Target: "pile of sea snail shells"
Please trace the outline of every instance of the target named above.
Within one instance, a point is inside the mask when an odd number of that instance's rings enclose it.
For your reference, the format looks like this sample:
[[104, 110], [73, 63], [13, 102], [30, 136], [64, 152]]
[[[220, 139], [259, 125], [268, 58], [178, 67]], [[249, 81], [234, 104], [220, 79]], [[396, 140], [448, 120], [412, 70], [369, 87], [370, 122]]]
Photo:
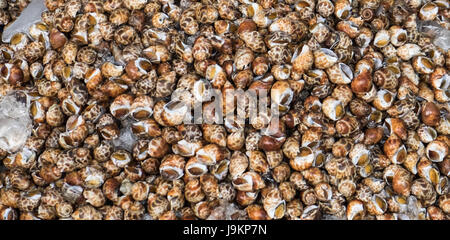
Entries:
[[[449, 175], [450, 171], [450, 88], [450, 54], [447, 47], [435, 45], [434, 40], [439, 34], [430, 35], [420, 30], [421, 24], [433, 23], [442, 31], [449, 31], [450, 3], [446, 0], [197, 0], [45, 0], [47, 11], [43, 12], [41, 21], [32, 25], [27, 33], [16, 33], [10, 42], [0, 45], [0, 97], [12, 92], [23, 92], [30, 101], [30, 117], [33, 123], [32, 134], [18, 152], [0, 151], [0, 219], [288, 219], [292, 220], [323, 219], [450, 219]], [[268, 91], [268, 105], [277, 104], [281, 116], [276, 125], [269, 115], [254, 122], [226, 121], [222, 124], [184, 124], [183, 119], [187, 112], [176, 106], [180, 99], [200, 99], [205, 110], [213, 101], [202, 98], [209, 88], [225, 92], [238, 89]], [[4, 15], [9, 4], [25, 6], [28, 1], [0, 1], [0, 15]], [[229, 104], [237, 99], [224, 99], [224, 116], [235, 111]], [[122, 144], [115, 144], [126, 131], [131, 132]]]

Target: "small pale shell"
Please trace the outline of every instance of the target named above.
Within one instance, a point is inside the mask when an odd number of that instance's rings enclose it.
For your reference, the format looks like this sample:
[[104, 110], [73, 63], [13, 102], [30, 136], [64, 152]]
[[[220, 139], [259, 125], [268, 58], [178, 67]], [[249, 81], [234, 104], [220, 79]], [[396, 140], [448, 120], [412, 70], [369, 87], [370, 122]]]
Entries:
[[195, 155], [196, 151], [202, 147], [202, 145], [200, 141], [196, 141], [192, 142], [191, 141], [187, 141], [184, 139], [181, 140], [176, 143], [177, 144], [172, 145], [172, 149], [174, 153], [178, 154], [185, 157], [190, 157]]
[[170, 154], [165, 156], [163, 160], [161, 161], [160, 170], [160, 174], [165, 178], [171, 180], [173, 180], [181, 178], [184, 174], [185, 161], [184, 158], [178, 155], [174, 154]]
[[308, 147], [304, 146], [306, 147], [300, 147], [300, 149], [298, 154], [299, 155], [294, 158], [290, 160], [290, 164], [293, 169], [297, 171], [301, 171], [305, 170], [309, 168], [313, 165], [314, 161], [314, 154], [312, 149]]
[[185, 170], [188, 176], [193, 177], [198, 177], [208, 172], [208, 170], [207, 166], [194, 157], [195, 158], [192, 158], [186, 163]]
[[177, 100], [169, 102], [163, 106], [163, 110], [161, 114], [161, 118], [164, 123], [168, 126], [174, 126], [179, 125], [186, 119], [188, 111], [188, 106], [185, 102]]
[[421, 55], [423, 54], [421, 48], [417, 44], [407, 43], [397, 48], [397, 54], [402, 60], [407, 61], [416, 56]]
[[380, 89], [377, 93], [377, 94], [373, 102], [373, 104], [378, 110], [382, 111], [386, 110], [390, 107], [391, 107], [393, 103], [395, 98], [395, 94], [389, 91], [384, 89]]
[[417, 130], [417, 132], [421, 142], [425, 143], [429, 143], [436, 139], [437, 135], [437, 131], [432, 127], [422, 124]]
[[364, 218], [365, 214], [365, 210], [363, 202], [359, 200], [351, 200], [347, 206], [347, 208], [346, 215], [348, 220], [361, 220]]
[[293, 70], [298, 73], [301, 74], [305, 72], [311, 68], [313, 63], [314, 57], [312, 52], [309, 46], [307, 45], [303, 45], [303, 47], [297, 49], [293, 55], [292, 58], [291, 62], [293, 67]]
[[353, 77], [353, 72], [349, 66], [343, 63], [337, 63], [332, 66], [326, 69], [326, 71], [328, 75], [330, 81], [336, 84], [348, 84], [352, 81]]
[[271, 91], [271, 100], [276, 104], [282, 106], [289, 106], [293, 98], [294, 94], [287, 81], [278, 81], [273, 84]]
[[367, 208], [369, 213], [375, 215], [380, 215], [387, 211], [388, 205], [385, 199], [380, 196], [376, 195], [374, 195], [367, 205], [369, 207]]
[[335, 9], [334, 12], [337, 18], [344, 20], [348, 18], [351, 14], [352, 7], [351, 6], [350, 2], [347, 0], [338, 0], [333, 4], [335, 5]]
[[398, 47], [406, 43], [407, 39], [407, 31], [398, 26], [393, 26], [389, 29], [390, 37], [390, 41], [394, 46]]
[[322, 110], [325, 115], [329, 118], [334, 121], [336, 121], [343, 117], [345, 113], [345, 110], [340, 100], [336, 99], [332, 97], [327, 97], [323, 102], [322, 106]]
[[283, 217], [285, 213], [286, 209], [286, 204], [284, 200], [282, 198], [281, 191], [276, 188], [270, 191], [263, 200], [263, 205], [269, 217], [275, 219], [279, 219]]
[[263, 180], [259, 174], [251, 171], [252, 172], [247, 172], [236, 178], [232, 181], [233, 186], [238, 190], [240, 191], [249, 192], [259, 190], [265, 187], [265, 184]]
[[370, 161], [370, 153], [366, 146], [363, 144], [359, 143], [355, 145], [354, 145], [349, 154], [350, 159], [354, 165], [360, 166], [364, 166], [368, 164]]
[[419, 17], [424, 21], [430, 21], [434, 20], [437, 16], [439, 9], [439, 7], [433, 2], [429, 2], [425, 4], [424, 4], [420, 10], [419, 11]]
[[374, 39], [374, 46], [380, 48], [384, 47], [389, 44], [390, 40], [390, 36], [388, 31], [386, 30], [382, 30], [378, 32], [377, 32]]
[[321, 49], [314, 51], [314, 62], [316, 67], [320, 69], [325, 69], [330, 67], [335, 64], [338, 60], [338, 57], [332, 50], [324, 48], [321, 48]]
[[418, 56], [413, 58], [413, 66], [416, 71], [421, 74], [430, 74], [434, 71], [435, 65], [432, 60], [426, 57], [422, 56]]
[[436, 140], [429, 143], [426, 148], [426, 154], [429, 159], [434, 162], [442, 162], [444, 159], [448, 154], [448, 149], [447, 145], [443, 142], [438, 140]]

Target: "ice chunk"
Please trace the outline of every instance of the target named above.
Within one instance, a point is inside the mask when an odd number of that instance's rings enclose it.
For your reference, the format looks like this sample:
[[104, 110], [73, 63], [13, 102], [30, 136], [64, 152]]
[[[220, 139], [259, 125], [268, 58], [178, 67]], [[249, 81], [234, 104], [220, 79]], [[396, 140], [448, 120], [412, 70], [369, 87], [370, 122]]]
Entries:
[[410, 220], [415, 220], [419, 219], [419, 216], [420, 212], [424, 209], [422, 209], [420, 201], [418, 201], [416, 197], [412, 196], [409, 196], [407, 200], [407, 212], [406, 214]]
[[154, 220], [151, 216], [150, 214], [146, 213], [145, 213], [142, 218], [142, 220]]
[[12, 153], [16, 152], [21, 149], [24, 144], [31, 133], [32, 123], [29, 113], [29, 102], [25, 94], [21, 92], [12, 92], [0, 99], [0, 148], [9, 152]]
[[222, 201], [220, 205], [213, 209], [210, 215], [207, 219], [208, 220], [242, 220], [246, 218], [246, 212], [242, 210], [239, 209], [234, 203], [230, 203], [225, 201]]
[[119, 137], [113, 140], [113, 145], [114, 145], [116, 149], [123, 149], [129, 151], [127, 152], [132, 152], [134, 146], [136, 142], [136, 137], [133, 133], [131, 129], [132, 120], [126, 119], [122, 122], [122, 128], [120, 129], [120, 133]]
[[441, 48], [445, 51], [449, 50], [450, 44], [450, 31], [440, 26], [437, 22], [429, 21], [418, 21], [418, 30], [427, 36], [433, 38], [433, 44]]
[[9, 42], [13, 35], [19, 32], [28, 33], [30, 26], [35, 23], [40, 21], [42, 12], [46, 11], [46, 7], [43, 0], [32, 0], [22, 12], [18, 18], [14, 22], [7, 26], [5, 28], [2, 35], [2, 42]]

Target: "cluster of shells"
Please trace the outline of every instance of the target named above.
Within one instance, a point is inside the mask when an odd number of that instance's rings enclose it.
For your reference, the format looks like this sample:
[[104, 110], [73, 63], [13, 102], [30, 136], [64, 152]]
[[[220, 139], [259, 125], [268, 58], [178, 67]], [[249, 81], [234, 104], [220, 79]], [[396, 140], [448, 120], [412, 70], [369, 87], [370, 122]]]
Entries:
[[[2, 170], [0, 174], [0, 219], [323, 219], [449, 219], [450, 209], [449, 177], [450, 171], [450, 105], [449, 52], [433, 44], [433, 38], [417, 28], [422, 22], [433, 22], [449, 31], [449, 0], [283, 0], [104, 0], [45, 0], [47, 9], [38, 23], [33, 24], [27, 32], [14, 35], [9, 43], [0, 45], [0, 97], [13, 90], [23, 92], [30, 100], [30, 116], [33, 121], [33, 130], [24, 147], [17, 152], [0, 151]], [[269, 91], [268, 103], [279, 106], [282, 118], [274, 125], [271, 116], [247, 123], [225, 121], [225, 124], [184, 124], [185, 108], [178, 108], [177, 101], [190, 98], [202, 102], [204, 110], [212, 103], [203, 97], [208, 89]], [[114, 143], [124, 130], [126, 124], [132, 132], [133, 145], [129, 148]], [[2, 18], [7, 12], [5, 1], [0, 1]], [[224, 107], [224, 116], [235, 111], [233, 107]], [[224, 105], [235, 99], [224, 99]]]

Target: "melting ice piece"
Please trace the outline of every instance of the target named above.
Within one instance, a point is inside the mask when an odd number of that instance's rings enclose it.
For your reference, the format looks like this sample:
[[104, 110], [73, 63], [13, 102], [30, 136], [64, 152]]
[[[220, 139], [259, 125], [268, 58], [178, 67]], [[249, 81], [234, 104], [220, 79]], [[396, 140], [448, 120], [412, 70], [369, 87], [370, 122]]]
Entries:
[[126, 119], [122, 122], [122, 128], [120, 129], [120, 133], [119, 137], [113, 140], [113, 144], [116, 148], [117, 149], [123, 149], [129, 151], [127, 152], [132, 152], [134, 146], [136, 142], [136, 138], [132, 132], [131, 127], [132, 120]]
[[207, 219], [208, 220], [239, 220], [244, 219], [245, 214], [246, 215], [245, 211], [239, 209], [235, 204], [224, 201], [221, 201], [220, 205], [213, 209], [210, 215]]
[[20, 92], [12, 92], [0, 99], [0, 148], [7, 151], [11, 153], [15, 152], [21, 149], [30, 135], [31, 134], [32, 122], [30, 118], [28, 109], [29, 104], [27, 100], [26, 95]]
[[46, 7], [43, 0], [32, 0], [22, 12], [18, 18], [12, 23], [5, 27], [2, 36], [2, 42], [10, 42], [11, 37], [16, 33], [21, 32], [28, 33], [28, 29], [29, 29], [31, 25], [41, 20], [41, 13], [45, 11]]
[[441, 48], [445, 51], [447, 51], [450, 47], [450, 31], [446, 29], [441, 26], [436, 22], [432, 21], [418, 21], [418, 30], [423, 33], [427, 36], [433, 38], [433, 43], [437, 46]]

